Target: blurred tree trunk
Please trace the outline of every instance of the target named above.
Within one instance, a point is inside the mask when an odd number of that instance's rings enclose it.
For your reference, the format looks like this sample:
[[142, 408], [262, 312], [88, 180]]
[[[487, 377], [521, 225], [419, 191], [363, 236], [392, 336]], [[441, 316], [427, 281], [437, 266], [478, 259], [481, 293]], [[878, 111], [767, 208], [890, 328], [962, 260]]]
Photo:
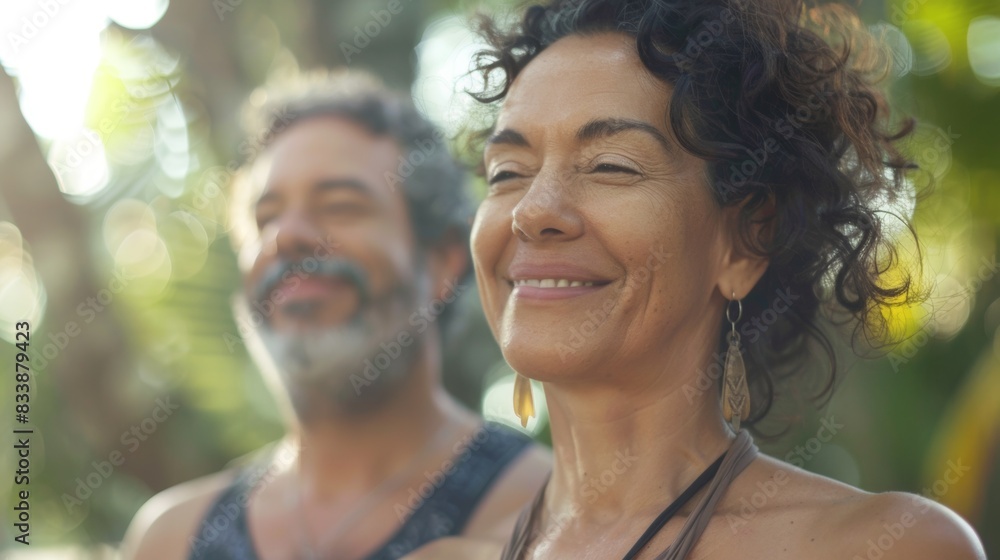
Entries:
[[[129, 400], [122, 389], [135, 371], [135, 359], [129, 352], [128, 335], [116, 315], [115, 301], [95, 314], [89, 324], [77, 311], [79, 306], [110, 286], [111, 277], [97, 268], [91, 250], [91, 226], [85, 211], [65, 199], [31, 129], [21, 114], [12, 79], [0, 69], [0, 113], [3, 117], [0, 151], [0, 194], [13, 222], [20, 230], [47, 298], [47, 307], [42, 325], [32, 325], [31, 349], [36, 356], [56, 337], [66, 339], [64, 346], [43, 370], [35, 370], [34, 415], [60, 414], [60, 421], [47, 423], [74, 427], [73, 433], [40, 434], [47, 439], [64, 438], [67, 445], [48, 445], [50, 453], [79, 450], [82, 442], [99, 457], [120, 446], [119, 435], [149, 410]], [[135, 456], [122, 469], [146, 473], [147, 477], [163, 479], [162, 461], [153, 456]], [[68, 459], [70, 465], [81, 459], [50, 456], [49, 463], [58, 464]], [[65, 484], [71, 487], [74, 476], [67, 477]]]

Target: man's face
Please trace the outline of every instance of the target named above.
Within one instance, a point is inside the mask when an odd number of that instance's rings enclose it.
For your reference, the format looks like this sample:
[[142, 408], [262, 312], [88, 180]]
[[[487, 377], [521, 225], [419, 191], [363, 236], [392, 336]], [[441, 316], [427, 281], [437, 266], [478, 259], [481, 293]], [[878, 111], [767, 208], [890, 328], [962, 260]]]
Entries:
[[294, 124], [279, 134], [251, 168], [250, 179], [260, 193], [254, 208], [258, 236], [247, 241], [239, 253], [246, 297], [251, 308], [264, 316], [259, 333], [285, 382], [310, 390], [321, 384], [339, 394], [350, 387], [345, 378], [362, 370], [364, 361], [381, 342], [393, 339], [411, 313], [426, 296], [426, 277], [417, 254], [404, 194], [387, 186], [386, 173], [395, 171], [401, 151], [393, 137], [376, 136], [352, 121], [330, 116], [309, 118]]

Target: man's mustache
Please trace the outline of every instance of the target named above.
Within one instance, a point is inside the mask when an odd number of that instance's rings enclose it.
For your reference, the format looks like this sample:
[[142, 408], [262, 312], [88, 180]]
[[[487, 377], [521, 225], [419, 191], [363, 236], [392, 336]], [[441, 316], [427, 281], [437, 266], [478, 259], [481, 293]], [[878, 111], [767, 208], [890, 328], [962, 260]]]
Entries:
[[315, 277], [347, 280], [358, 290], [361, 306], [367, 304], [370, 299], [370, 292], [367, 274], [357, 265], [350, 260], [339, 258], [313, 259], [315, 270], [308, 271], [314, 267], [305, 267], [302, 261], [290, 261], [282, 258], [272, 264], [265, 270], [254, 294], [254, 298], [258, 301], [264, 301], [275, 288], [282, 282], [294, 277], [300, 278]]

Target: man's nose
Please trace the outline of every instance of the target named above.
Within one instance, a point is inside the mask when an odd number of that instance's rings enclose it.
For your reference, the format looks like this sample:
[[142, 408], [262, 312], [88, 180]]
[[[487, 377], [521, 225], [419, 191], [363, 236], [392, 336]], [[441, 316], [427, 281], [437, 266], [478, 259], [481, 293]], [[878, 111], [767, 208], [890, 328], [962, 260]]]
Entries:
[[305, 212], [298, 210], [284, 212], [273, 224], [272, 241], [274, 251], [280, 256], [293, 261], [312, 255], [318, 245], [322, 243], [322, 234]]

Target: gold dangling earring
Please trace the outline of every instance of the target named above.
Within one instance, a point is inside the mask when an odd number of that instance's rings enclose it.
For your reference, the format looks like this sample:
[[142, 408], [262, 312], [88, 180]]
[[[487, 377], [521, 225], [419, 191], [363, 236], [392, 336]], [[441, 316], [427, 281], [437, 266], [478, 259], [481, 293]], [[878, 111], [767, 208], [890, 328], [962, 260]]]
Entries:
[[[728, 347], [725, 363], [722, 396], [722, 403], [723, 415], [735, 432], [739, 431], [741, 421], [746, 420], [750, 412], [750, 400], [744, 365], [739, 346], [740, 337], [736, 330], [736, 324], [742, 316], [742, 307], [741, 300], [736, 300], [735, 292], [733, 292], [733, 299], [727, 304], [726, 317], [731, 324], [731, 332], [727, 335]], [[731, 305], [734, 300], [738, 303], [738, 313], [736, 319], [731, 318]]]
[[519, 373], [515, 373], [515, 377], [513, 399], [514, 410], [515, 414], [520, 420], [522, 427], [526, 427], [529, 417], [535, 417], [535, 413], [532, 390], [530, 380]]

